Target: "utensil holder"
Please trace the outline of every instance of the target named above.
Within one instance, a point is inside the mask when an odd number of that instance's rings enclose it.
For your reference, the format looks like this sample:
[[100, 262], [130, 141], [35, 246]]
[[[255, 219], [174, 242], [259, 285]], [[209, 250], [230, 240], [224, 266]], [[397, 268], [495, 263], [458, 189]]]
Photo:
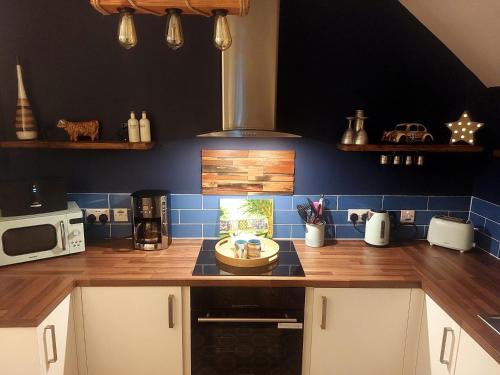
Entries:
[[325, 227], [325, 223], [317, 224], [310, 224], [306, 223], [305, 240], [305, 244], [310, 247], [321, 247], [324, 245]]

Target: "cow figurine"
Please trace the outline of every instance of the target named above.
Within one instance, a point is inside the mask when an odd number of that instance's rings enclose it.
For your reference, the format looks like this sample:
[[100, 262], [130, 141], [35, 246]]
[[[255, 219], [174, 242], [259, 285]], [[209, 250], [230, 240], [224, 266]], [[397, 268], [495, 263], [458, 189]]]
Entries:
[[90, 137], [91, 140], [94, 141], [98, 139], [99, 127], [99, 122], [96, 120], [76, 122], [72, 122], [62, 119], [58, 121], [57, 127], [65, 130], [69, 134], [70, 141], [78, 141], [79, 136], [85, 136]]

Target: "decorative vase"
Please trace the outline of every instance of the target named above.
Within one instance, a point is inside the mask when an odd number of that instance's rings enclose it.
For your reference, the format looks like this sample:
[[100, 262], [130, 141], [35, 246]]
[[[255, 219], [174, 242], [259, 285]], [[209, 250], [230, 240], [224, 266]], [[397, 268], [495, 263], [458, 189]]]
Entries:
[[305, 245], [312, 247], [322, 247], [324, 244], [325, 226], [324, 222], [320, 224], [312, 224], [306, 223], [305, 240]]
[[16, 135], [19, 140], [29, 140], [36, 139], [38, 135], [37, 125], [29, 102], [26, 93], [23, 82], [21, 67], [18, 63], [16, 66], [17, 71], [18, 89], [18, 94], [15, 125], [16, 129]]

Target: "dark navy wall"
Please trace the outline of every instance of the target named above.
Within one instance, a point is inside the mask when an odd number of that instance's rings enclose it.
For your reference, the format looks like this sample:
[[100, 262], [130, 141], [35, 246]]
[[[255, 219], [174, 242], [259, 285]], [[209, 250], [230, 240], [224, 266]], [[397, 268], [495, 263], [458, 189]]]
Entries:
[[[211, 44], [212, 22], [202, 17], [183, 17], [186, 44], [180, 51], [172, 52], [162, 42], [164, 19], [152, 16], [136, 16], [140, 44], [128, 52], [116, 43], [117, 17], [98, 15], [85, 0], [58, 0], [44, 2], [20, 0], [3, 7], [0, 18], [0, 75], [2, 82], [0, 93], [0, 138], [15, 139], [13, 124], [16, 98], [15, 55], [19, 54], [24, 70], [27, 90], [44, 136], [54, 138], [66, 137], [55, 125], [58, 119], [99, 119], [103, 127], [103, 138], [115, 139], [121, 123], [127, 120], [129, 109], [149, 111], [158, 146], [150, 152], [70, 151], [45, 150], [41, 151], [0, 150], [0, 179], [55, 175], [67, 177], [70, 192], [128, 192], [145, 187], [163, 187], [177, 193], [200, 193], [200, 148], [232, 148], [295, 149], [297, 153], [295, 194], [326, 192], [330, 194], [422, 194], [471, 195], [479, 167], [488, 160], [485, 156], [429, 155], [423, 168], [382, 167], [378, 165], [376, 154], [344, 153], [336, 150], [335, 145], [346, 125], [344, 117], [363, 107], [368, 115], [367, 128], [373, 142], [377, 142], [383, 129], [390, 129], [399, 122], [418, 121], [425, 124], [441, 143], [448, 140], [448, 132], [443, 123], [457, 118], [467, 108], [476, 120], [482, 121], [490, 116], [492, 104], [490, 93], [460, 61], [395, 0], [364, 1], [282, 0], [280, 33], [277, 123], [280, 129], [305, 135], [299, 140], [199, 140], [193, 135], [221, 128], [220, 56]], [[484, 128], [478, 139], [489, 143], [489, 133], [498, 122]]]

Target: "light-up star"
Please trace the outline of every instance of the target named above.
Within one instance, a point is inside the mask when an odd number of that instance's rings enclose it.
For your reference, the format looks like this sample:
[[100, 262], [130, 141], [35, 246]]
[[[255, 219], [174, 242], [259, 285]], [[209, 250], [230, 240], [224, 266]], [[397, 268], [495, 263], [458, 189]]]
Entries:
[[451, 132], [451, 138], [449, 143], [454, 144], [460, 142], [465, 142], [471, 145], [475, 145], [474, 138], [474, 133], [484, 125], [483, 123], [473, 122], [469, 114], [466, 110], [459, 119], [455, 122], [450, 122], [446, 124], [448, 128]]

